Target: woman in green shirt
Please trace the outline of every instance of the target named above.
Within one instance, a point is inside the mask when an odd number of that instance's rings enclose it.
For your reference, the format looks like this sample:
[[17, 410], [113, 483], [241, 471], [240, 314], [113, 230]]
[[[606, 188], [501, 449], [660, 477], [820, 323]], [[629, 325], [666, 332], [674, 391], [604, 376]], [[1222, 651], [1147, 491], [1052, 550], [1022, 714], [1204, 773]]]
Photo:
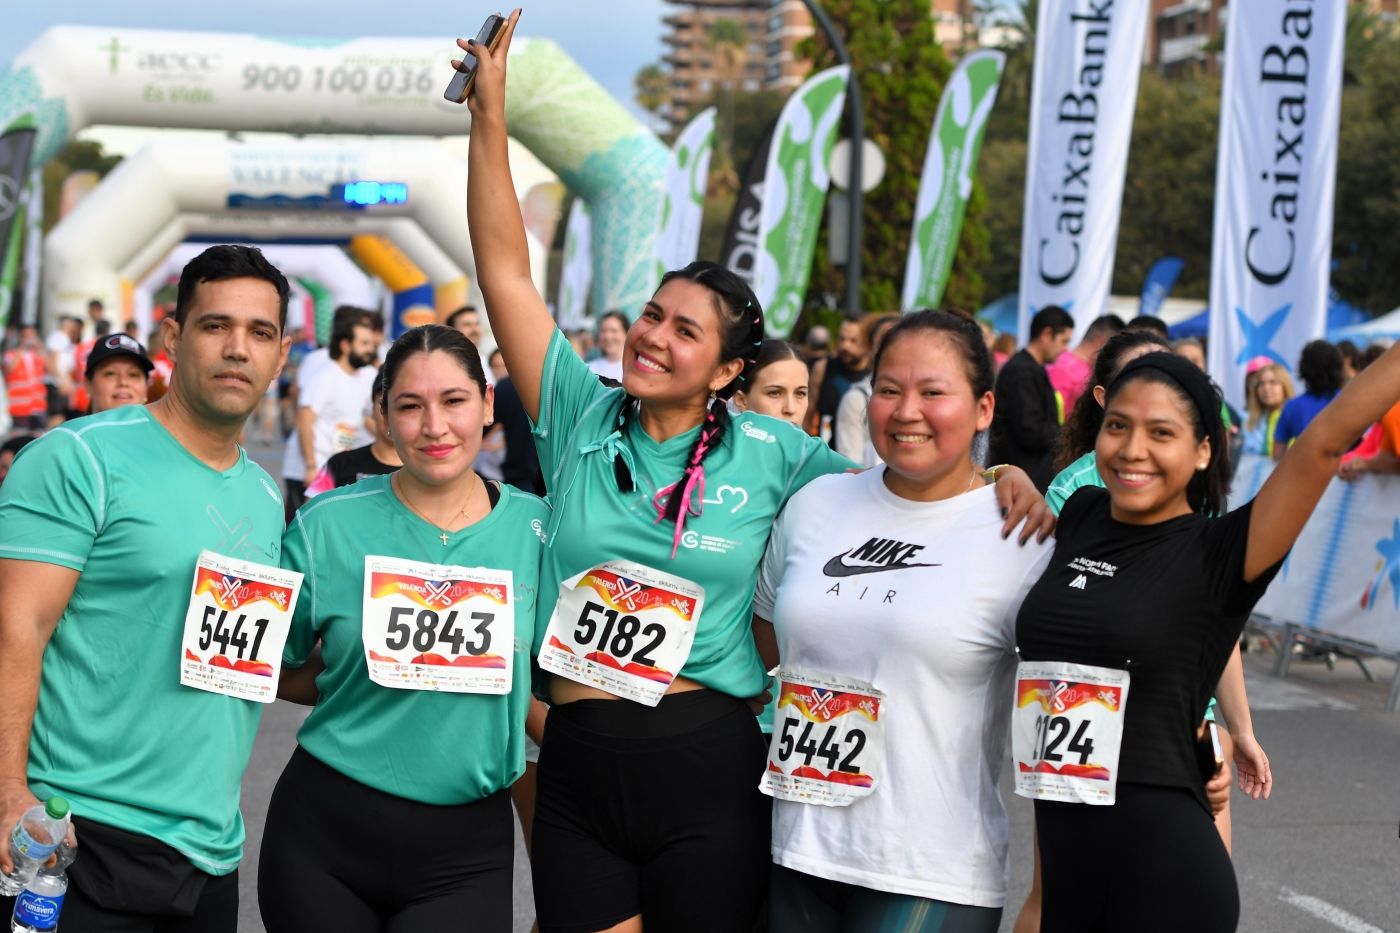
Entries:
[[472, 930], [509, 932], [512, 918], [513, 826], [508, 788], [523, 773], [530, 648], [547, 507], [537, 497], [502, 484], [485, 482], [472, 470], [484, 428], [492, 422], [492, 398], [474, 345], [451, 328], [429, 324], [400, 336], [386, 358], [381, 408], [403, 468], [322, 494], [299, 510], [283, 539], [283, 565], [305, 575], [283, 656], [282, 698], [314, 705], [271, 800], [259, 871], [259, 898], [263, 921], [270, 933], [456, 928], [469, 917]]
[[518, 10], [495, 51], [459, 41], [479, 60], [471, 106], [468, 217], [485, 306], [510, 374], [531, 419], [553, 507], [535, 639], [538, 694], [552, 703], [542, 744], [532, 858], [538, 919], [541, 931], [677, 931], [749, 930], [765, 893], [769, 858], [769, 804], [757, 788], [766, 753], [754, 715], [743, 700], [761, 693], [767, 680], [751, 632], [751, 607], [758, 566], [776, 515], [791, 494], [815, 477], [853, 466], [790, 423], [750, 412], [731, 417], [726, 402], [748, 379], [764, 335], [762, 310], [747, 283], [717, 264], [700, 262], [667, 274], [626, 335], [621, 389], [602, 386], [560, 335], [530, 277], [525, 235], [509, 167], [504, 109], [506, 58]]

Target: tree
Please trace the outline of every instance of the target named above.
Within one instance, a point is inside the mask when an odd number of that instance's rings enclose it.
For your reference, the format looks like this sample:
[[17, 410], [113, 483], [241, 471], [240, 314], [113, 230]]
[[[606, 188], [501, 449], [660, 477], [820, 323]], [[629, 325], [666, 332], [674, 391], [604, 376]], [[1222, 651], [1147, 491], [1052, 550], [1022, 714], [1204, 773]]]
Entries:
[[714, 155], [719, 173], [730, 175], [735, 173], [733, 146], [734, 99], [737, 86], [742, 76], [747, 62], [748, 32], [742, 23], [732, 18], [719, 18], [706, 25], [705, 45], [714, 55], [714, 66], [719, 82], [719, 124]]
[[[935, 113], [952, 66], [935, 40], [927, 0], [827, 0], [825, 7], [841, 32], [854, 63], [853, 78], [859, 81], [864, 100], [867, 136], [884, 152], [887, 168], [882, 182], [866, 196], [863, 234], [861, 303], [868, 311], [898, 308], [924, 157]], [[975, 185], [944, 300], [973, 308], [981, 304], [983, 287], [978, 269], [987, 259], [987, 235], [980, 219], [985, 198]], [[827, 262], [826, 232], [822, 233], [807, 299], [809, 310], [827, 303], [826, 296], [844, 293], [844, 272]], [[819, 35], [803, 41], [798, 50], [819, 69], [836, 64], [834, 54]]]
[[99, 142], [85, 140], [71, 140], [44, 167], [42, 172], [44, 196], [44, 228], [46, 233], [58, 222], [63, 183], [72, 174], [83, 171], [93, 171], [100, 180], [122, 160], [121, 156], [107, 154]]
[[657, 63], [652, 63], [642, 67], [633, 78], [634, 97], [639, 106], [655, 119], [659, 120], [661, 112], [668, 104], [670, 99], [669, 79], [663, 67]]

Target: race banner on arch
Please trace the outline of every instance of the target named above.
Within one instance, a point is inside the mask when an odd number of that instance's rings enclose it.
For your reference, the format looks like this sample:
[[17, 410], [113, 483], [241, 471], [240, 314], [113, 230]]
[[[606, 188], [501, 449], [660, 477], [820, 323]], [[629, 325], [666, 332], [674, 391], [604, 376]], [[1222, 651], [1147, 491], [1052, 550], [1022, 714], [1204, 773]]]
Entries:
[[1244, 408], [1244, 372], [1250, 359], [1267, 357], [1292, 372], [1306, 342], [1325, 336], [1347, 4], [1318, 4], [1301, 0], [1235, 0], [1229, 6], [1219, 138], [1211, 272], [1208, 370], [1233, 406]]
[[844, 65], [830, 68], [808, 78], [785, 102], [770, 146], [759, 225], [754, 290], [764, 310], [766, 336], [786, 339], [802, 309], [811, 272], [812, 262], [830, 180], [829, 165], [843, 111], [850, 68]]
[[1149, 3], [1105, 0], [1041, 0], [1038, 11], [1025, 194], [1018, 316], [1018, 338], [1026, 339], [1034, 312], [1053, 304], [1064, 308], [1076, 318], [1076, 340], [1094, 319], [1106, 311], [1110, 294], [1122, 197]]
[[715, 136], [716, 109], [712, 107], [701, 112], [685, 126], [672, 146], [664, 181], [664, 195], [655, 247], [656, 265], [655, 282], [668, 271], [684, 267], [697, 258], [709, 169]]
[[986, 124], [994, 105], [1006, 57], [1000, 51], [984, 50], [965, 56], [950, 76], [937, 110], [924, 161], [902, 291], [902, 310], [938, 307], [953, 264]]

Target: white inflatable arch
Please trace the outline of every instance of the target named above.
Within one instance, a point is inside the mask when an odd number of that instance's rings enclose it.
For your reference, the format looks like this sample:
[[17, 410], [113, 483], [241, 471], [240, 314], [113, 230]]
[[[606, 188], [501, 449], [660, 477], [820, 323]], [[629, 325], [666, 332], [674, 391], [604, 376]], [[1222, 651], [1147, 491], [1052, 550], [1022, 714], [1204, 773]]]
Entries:
[[[451, 37], [425, 38], [376, 37], [347, 40], [292, 39], [272, 36], [57, 26], [41, 34], [0, 77], [0, 127], [28, 113], [38, 126], [37, 159], [44, 162], [78, 129], [94, 124], [327, 134], [459, 135], [470, 127], [466, 108], [441, 99], [450, 74], [449, 59], [458, 53]], [[513, 47], [507, 107], [511, 132], [589, 204], [593, 220], [594, 304], [598, 307], [632, 306], [645, 300], [654, 286], [650, 258], [661, 202], [667, 151], [657, 139], [551, 41], [522, 39]], [[444, 246], [467, 239], [463, 205], [458, 199], [445, 207], [454, 216], [450, 237], [422, 224]], [[142, 189], [142, 196], [161, 201], [163, 179], [152, 175]], [[109, 224], [123, 228], [126, 219], [118, 215]]]

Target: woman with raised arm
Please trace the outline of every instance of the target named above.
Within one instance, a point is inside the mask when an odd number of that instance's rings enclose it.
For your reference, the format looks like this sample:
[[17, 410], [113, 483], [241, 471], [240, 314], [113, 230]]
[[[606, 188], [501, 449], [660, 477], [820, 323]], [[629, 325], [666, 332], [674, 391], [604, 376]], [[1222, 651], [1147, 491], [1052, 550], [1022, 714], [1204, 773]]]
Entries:
[[[1130, 362], [1108, 386], [1096, 448], [1097, 468], [1107, 487], [1087, 486], [1072, 493], [1061, 513], [1054, 556], [1021, 607], [1016, 630], [1021, 660], [1012, 729], [1017, 792], [1034, 799], [1043, 874], [1042, 933], [1133, 931], [1233, 932], [1238, 922], [1238, 889], [1224, 844], [1212, 821], [1202, 783], [1196, 730], [1245, 623], [1300, 532], [1352, 442], [1400, 397], [1400, 347], [1356, 378], [1300, 435], [1253, 500], [1225, 514], [1229, 471], [1219, 394], [1202, 371], [1176, 355], [1154, 352]], [[1086, 864], [1088, 851], [1105, 855]]]
[[667, 274], [626, 335], [621, 388], [607, 388], [572, 352], [531, 281], [524, 229], [510, 174], [504, 113], [506, 54], [519, 16], [514, 12], [494, 53], [471, 42], [458, 42], [480, 60], [473, 93], [468, 215], [487, 313], [533, 427], [554, 509], [543, 563], [536, 638], [539, 695], [553, 704], [544, 727], [532, 858], [538, 919], [541, 931], [701, 931], [750, 930], [768, 884], [769, 806], [757, 787], [765, 761], [756, 717], [743, 700], [761, 693], [767, 680], [752, 637], [750, 612], [758, 565], [776, 515], [791, 494], [814, 477], [847, 469], [851, 464], [789, 423], [753, 413], [730, 417], [726, 401], [748, 379], [763, 336], [763, 312], [746, 283], [717, 264], [700, 262]]

